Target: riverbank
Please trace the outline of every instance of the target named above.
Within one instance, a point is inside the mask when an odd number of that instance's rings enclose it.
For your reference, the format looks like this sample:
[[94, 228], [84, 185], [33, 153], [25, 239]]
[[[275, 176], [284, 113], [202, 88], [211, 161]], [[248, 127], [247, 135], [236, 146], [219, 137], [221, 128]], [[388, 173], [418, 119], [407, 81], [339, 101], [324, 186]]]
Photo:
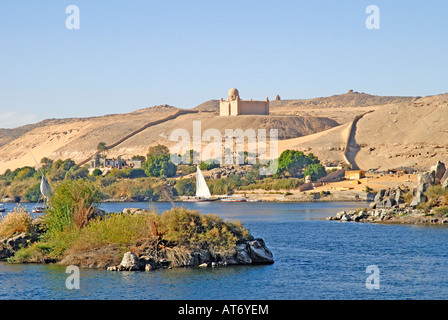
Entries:
[[381, 209], [369, 210], [365, 208], [356, 210], [338, 212], [335, 216], [328, 217], [327, 220], [334, 220], [344, 222], [376, 223], [387, 224], [402, 224], [425, 225], [448, 225], [448, 216], [444, 213], [426, 213], [424, 210], [408, 208], [404, 209], [395, 208], [389, 209]]
[[[266, 191], [268, 192], [254, 191], [250, 192], [236, 191], [234, 195], [246, 196], [249, 200], [253, 200], [267, 202], [295, 202], [299, 203], [306, 202], [359, 202], [374, 201], [375, 194], [359, 190], [355, 191], [350, 190], [344, 191], [345, 190], [319, 191], [308, 191], [302, 192], [295, 190], [282, 190], [280, 191]], [[106, 199], [102, 201], [105, 203], [141, 202], [143, 202], [124, 197], [117, 199]], [[172, 200], [176, 202], [180, 200], [180, 202], [188, 198], [187, 196], [181, 196]], [[151, 201], [147, 200], [147, 202], [170, 202], [166, 200]], [[220, 198], [225, 197], [228, 195], [218, 195], [214, 197]]]

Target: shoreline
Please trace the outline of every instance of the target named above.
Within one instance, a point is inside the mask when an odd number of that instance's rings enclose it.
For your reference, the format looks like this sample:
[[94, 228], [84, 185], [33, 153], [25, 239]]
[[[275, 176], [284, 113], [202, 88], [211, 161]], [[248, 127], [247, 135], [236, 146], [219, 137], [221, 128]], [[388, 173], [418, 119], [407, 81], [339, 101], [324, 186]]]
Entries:
[[328, 217], [326, 220], [333, 221], [347, 222], [368, 223], [394, 225], [410, 225], [433, 226], [448, 226], [448, 217], [445, 215], [440, 215], [433, 213], [427, 213], [422, 210], [408, 207], [404, 209], [400, 208], [384, 209], [366, 209], [366, 208], [353, 211], [342, 211], [333, 216]]

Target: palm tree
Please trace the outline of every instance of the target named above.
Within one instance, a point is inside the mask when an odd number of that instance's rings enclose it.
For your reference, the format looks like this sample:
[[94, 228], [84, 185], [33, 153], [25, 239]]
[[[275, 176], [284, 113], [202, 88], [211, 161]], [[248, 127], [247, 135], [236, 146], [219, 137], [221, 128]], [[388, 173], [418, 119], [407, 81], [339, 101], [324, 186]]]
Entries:
[[97, 149], [101, 154], [104, 158], [106, 154], [109, 149], [106, 144], [105, 142], [100, 142], [97, 147]]

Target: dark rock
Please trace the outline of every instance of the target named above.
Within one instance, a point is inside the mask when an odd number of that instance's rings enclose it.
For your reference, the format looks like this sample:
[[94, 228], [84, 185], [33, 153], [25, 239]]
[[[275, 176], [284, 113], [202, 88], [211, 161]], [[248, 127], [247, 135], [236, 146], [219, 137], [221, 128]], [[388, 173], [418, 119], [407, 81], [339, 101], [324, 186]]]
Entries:
[[270, 264], [274, 263], [272, 252], [267, 248], [263, 239], [257, 239], [248, 243], [249, 255], [253, 263], [258, 264]]
[[441, 183], [442, 179], [444, 176], [446, 172], [446, 169], [445, 164], [439, 161], [438, 161], [436, 165], [432, 167], [431, 168], [431, 175], [433, 178], [434, 179], [433, 184], [437, 185]]
[[440, 181], [442, 187], [444, 188], [448, 188], [448, 170], [446, 170], [445, 173], [441, 179], [441, 183]]
[[396, 203], [394, 199], [390, 198], [384, 200], [376, 207], [383, 208], [392, 208]]
[[0, 261], [3, 260], [5, 260], [13, 256], [14, 254], [14, 252], [4, 244], [2, 243], [0, 243]]
[[160, 259], [159, 261], [159, 265], [163, 268], [168, 268], [170, 266], [171, 262], [169, 260], [162, 258], [164, 259]]
[[252, 260], [249, 254], [249, 251], [248, 246], [245, 242], [245, 244], [240, 244], [236, 246], [236, 251], [237, 251], [235, 259], [239, 264], [252, 264]]
[[126, 252], [123, 257], [122, 262], [121, 260], [120, 266], [121, 268], [127, 271], [136, 271], [141, 269], [141, 264], [139, 259], [136, 254], [135, 254], [131, 252]]
[[11, 248], [12, 251], [16, 251], [20, 249], [22, 247], [27, 244], [30, 238], [26, 233], [21, 233], [17, 235], [16, 235], [12, 238], [6, 240], [6, 246], [10, 248]]
[[395, 195], [395, 199], [394, 199], [397, 204], [403, 203], [404, 201], [402, 197], [402, 191], [401, 189], [397, 189]]
[[411, 207], [415, 207], [425, 202], [427, 198], [426, 197], [424, 194], [427, 189], [429, 186], [429, 184], [425, 183], [424, 183], [420, 185], [416, 189], [414, 197], [410, 205]]
[[377, 193], [375, 197], [374, 202], [377, 203], [381, 201], [382, 201], [383, 198], [386, 192], [386, 191], [387, 190], [383, 189], [381, 190]]
[[425, 172], [423, 173], [419, 173], [418, 176], [418, 181], [417, 185], [419, 186], [425, 184], [433, 185], [434, 183], [434, 175], [430, 175], [432, 174], [429, 172]]

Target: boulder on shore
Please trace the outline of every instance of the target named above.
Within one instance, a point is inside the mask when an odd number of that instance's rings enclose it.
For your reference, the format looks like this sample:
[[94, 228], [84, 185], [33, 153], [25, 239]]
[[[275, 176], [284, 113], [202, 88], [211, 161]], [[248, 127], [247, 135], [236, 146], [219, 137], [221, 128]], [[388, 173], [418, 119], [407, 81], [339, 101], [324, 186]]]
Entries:
[[274, 263], [273, 254], [267, 247], [263, 239], [257, 239], [236, 245], [234, 249], [229, 251], [225, 254], [213, 253], [209, 251], [201, 249], [189, 249], [185, 247], [173, 248], [168, 255], [159, 252], [160, 255], [157, 257], [146, 255], [139, 257], [134, 253], [130, 252], [125, 253], [119, 266], [109, 266], [106, 270], [113, 271], [151, 271], [159, 268], [178, 267], [203, 267], [233, 265], [241, 264], [245, 265], [264, 264], [270, 264]]

